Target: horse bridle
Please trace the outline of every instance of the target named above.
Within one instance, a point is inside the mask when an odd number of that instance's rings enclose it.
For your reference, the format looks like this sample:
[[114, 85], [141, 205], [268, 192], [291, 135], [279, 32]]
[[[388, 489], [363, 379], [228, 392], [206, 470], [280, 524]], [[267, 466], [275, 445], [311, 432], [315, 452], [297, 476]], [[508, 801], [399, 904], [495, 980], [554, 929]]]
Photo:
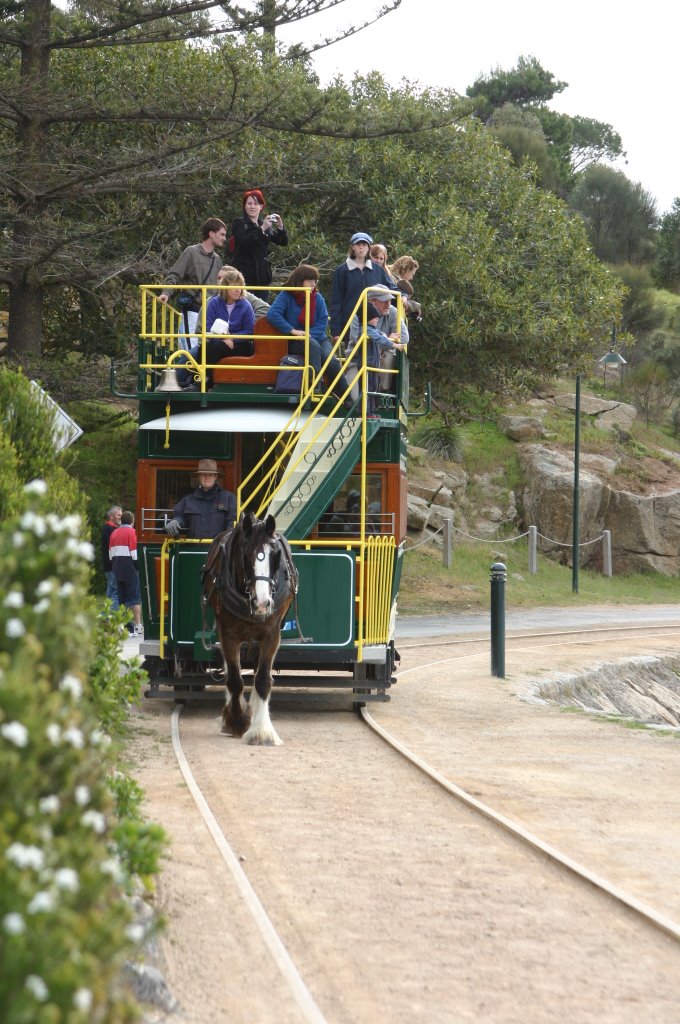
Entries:
[[[252, 608], [256, 601], [254, 596], [249, 589], [252, 585], [259, 581], [269, 583], [272, 602], [273, 602], [278, 588], [278, 580], [279, 572], [277, 567], [276, 576], [255, 575], [244, 580], [244, 594], [248, 599]], [[264, 555], [262, 551], [259, 551], [256, 557], [258, 561], [264, 561]], [[270, 558], [274, 551], [270, 545]], [[245, 565], [244, 566], [244, 577], [246, 576]], [[279, 549], [278, 542], [275, 550]]]

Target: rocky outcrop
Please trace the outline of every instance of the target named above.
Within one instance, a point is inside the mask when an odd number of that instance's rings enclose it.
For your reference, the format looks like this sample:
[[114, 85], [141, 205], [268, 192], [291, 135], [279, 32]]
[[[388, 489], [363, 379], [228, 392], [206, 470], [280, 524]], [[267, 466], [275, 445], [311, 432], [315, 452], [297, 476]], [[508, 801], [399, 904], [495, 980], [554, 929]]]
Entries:
[[[616, 461], [599, 456], [582, 456], [579, 477], [579, 532], [582, 545], [597, 537], [606, 529], [611, 531], [613, 564], [615, 573], [654, 571], [667, 575], [676, 575], [680, 570], [680, 490], [674, 489], [665, 493], [641, 495], [617, 488], [613, 479]], [[522, 500], [524, 522], [538, 527], [540, 549], [566, 562], [571, 560], [574, 472], [573, 459], [539, 445], [524, 445], [519, 452], [525, 484]], [[581, 548], [580, 565], [601, 565], [601, 546], [592, 544]]]
[[[592, 417], [593, 423], [598, 429], [607, 430], [618, 428], [629, 432], [637, 416], [637, 411], [635, 407], [625, 403], [605, 400], [586, 395], [580, 397], [580, 409], [582, 414]], [[553, 396], [552, 400], [553, 404], [561, 408], [575, 410], [575, 394], [561, 394]]]

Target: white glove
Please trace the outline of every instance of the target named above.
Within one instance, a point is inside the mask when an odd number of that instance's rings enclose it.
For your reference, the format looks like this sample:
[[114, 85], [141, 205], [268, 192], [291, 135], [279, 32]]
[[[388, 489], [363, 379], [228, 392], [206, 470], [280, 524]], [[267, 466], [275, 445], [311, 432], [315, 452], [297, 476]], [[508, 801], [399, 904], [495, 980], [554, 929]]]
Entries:
[[178, 519], [173, 519], [167, 522], [165, 529], [169, 536], [175, 537], [179, 536], [183, 528], [182, 525]]

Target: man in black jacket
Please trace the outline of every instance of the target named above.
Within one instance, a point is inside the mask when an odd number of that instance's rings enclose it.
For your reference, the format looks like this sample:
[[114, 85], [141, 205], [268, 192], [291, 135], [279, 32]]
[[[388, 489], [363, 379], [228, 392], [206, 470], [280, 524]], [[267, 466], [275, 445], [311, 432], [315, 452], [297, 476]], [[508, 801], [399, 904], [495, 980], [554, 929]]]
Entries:
[[167, 523], [166, 530], [170, 536], [177, 537], [184, 532], [187, 537], [193, 539], [211, 539], [223, 531], [233, 527], [236, 516], [236, 499], [234, 494], [219, 487], [217, 483], [218, 469], [216, 462], [211, 459], [203, 459], [198, 463], [197, 472], [199, 484], [192, 493], [180, 499], [173, 511], [173, 518]]

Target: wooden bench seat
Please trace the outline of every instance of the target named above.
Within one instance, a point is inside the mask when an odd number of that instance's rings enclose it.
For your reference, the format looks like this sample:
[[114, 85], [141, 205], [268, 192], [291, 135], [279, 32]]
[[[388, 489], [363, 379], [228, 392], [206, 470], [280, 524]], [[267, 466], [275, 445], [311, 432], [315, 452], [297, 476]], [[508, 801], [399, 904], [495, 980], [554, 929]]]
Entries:
[[[288, 350], [288, 336], [279, 331], [263, 316], [256, 320], [253, 332], [255, 336], [255, 353], [251, 356], [228, 357], [221, 361], [220, 367], [213, 370], [213, 383], [272, 385], [276, 383], [276, 369], [257, 371], [249, 369], [255, 366], [277, 367], [281, 360]], [[258, 335], [275, 335], [275, 337], [265, 337], [259, 338]]]

